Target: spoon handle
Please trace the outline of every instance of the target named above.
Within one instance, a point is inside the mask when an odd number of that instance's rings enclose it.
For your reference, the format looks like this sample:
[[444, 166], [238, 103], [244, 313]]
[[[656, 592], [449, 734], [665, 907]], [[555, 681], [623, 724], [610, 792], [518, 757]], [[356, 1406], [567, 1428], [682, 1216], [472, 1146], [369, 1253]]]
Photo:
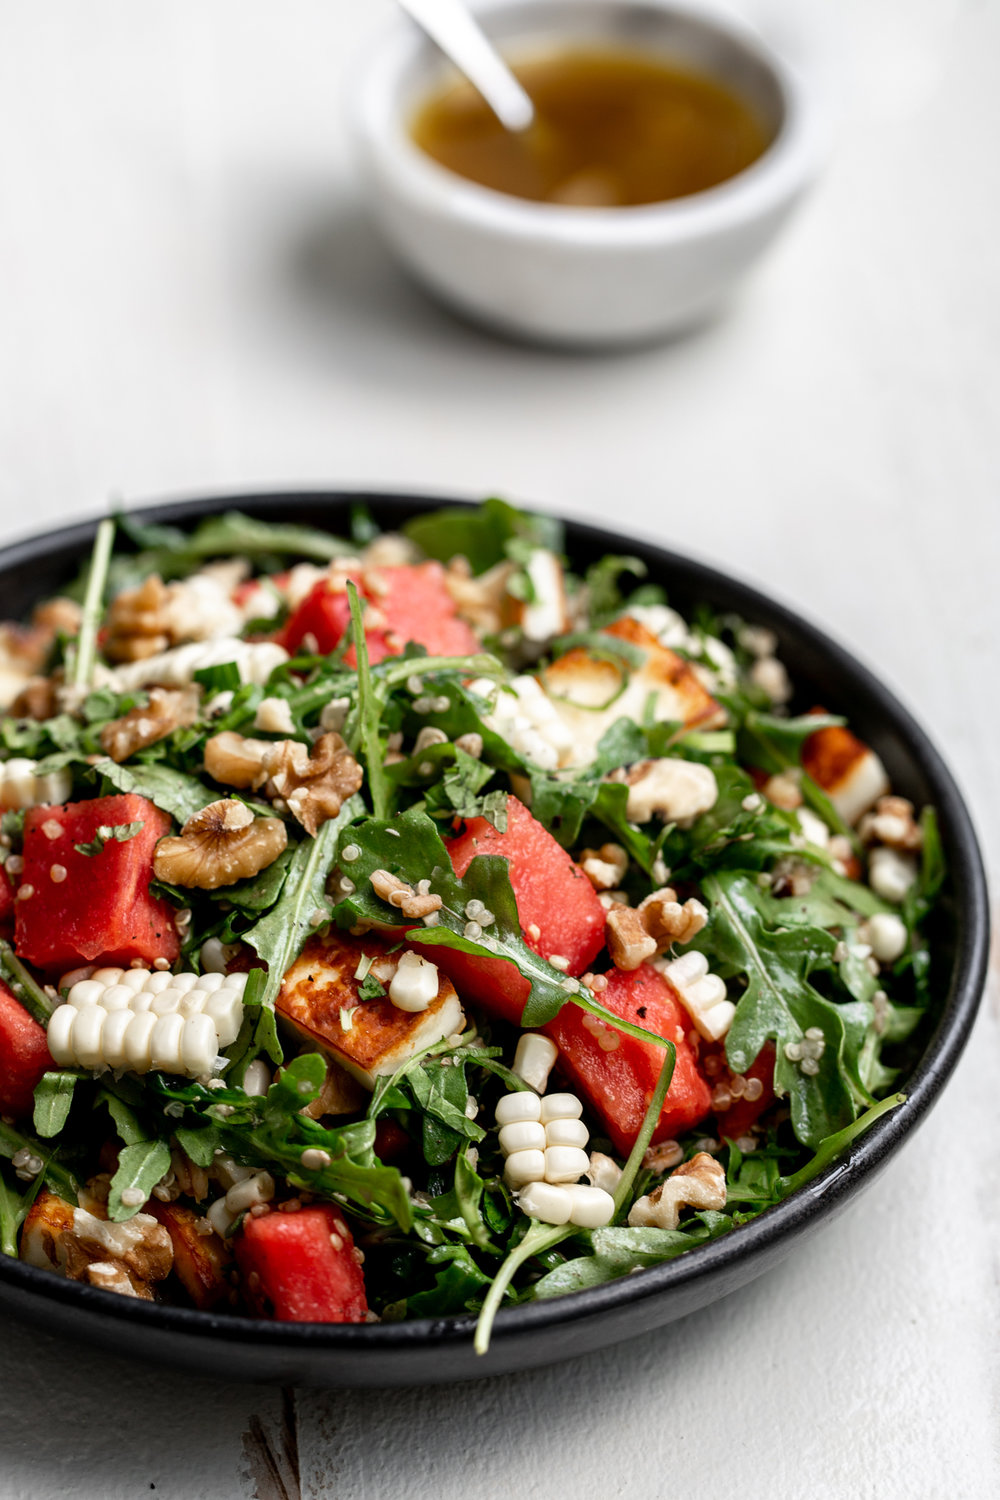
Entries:
[[500, 56], [462, 0], [398, 0], [401, 5], [470, 81], [487, 102], [506, 129], [517, 133], [530, 127], [534, 119], [534, 108], [528, 95]]

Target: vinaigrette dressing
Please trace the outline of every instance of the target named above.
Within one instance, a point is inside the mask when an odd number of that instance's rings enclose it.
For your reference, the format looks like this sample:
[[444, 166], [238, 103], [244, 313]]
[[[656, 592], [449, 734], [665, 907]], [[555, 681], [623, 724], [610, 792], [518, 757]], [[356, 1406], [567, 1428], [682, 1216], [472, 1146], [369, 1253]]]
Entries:
[[626, 51], [580, 49], [551, 54], [515, 65], [513, 70], [536, 105], [536, 124], [520, 136], [506, 131], [471, 85], [463, 81], [433, 94], [420, 108], [411, 125], [412, 138], [427, 154], [454, 173], [502, 193], [536, 201], [588, 207], [632, 206], [662, 202], [704, 191], [735, 176], [756, 161], [770, 145], [771, 135], [755, 111], [737, 94], [711, 77], [663, 59]]

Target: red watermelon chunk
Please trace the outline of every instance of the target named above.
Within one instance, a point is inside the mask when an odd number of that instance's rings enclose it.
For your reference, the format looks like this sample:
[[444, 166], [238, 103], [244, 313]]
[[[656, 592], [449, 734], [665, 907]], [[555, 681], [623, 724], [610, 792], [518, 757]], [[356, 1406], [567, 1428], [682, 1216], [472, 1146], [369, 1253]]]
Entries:
[[762, 1088], [760, 1095], [752, 1100], [744, 1096], [736, 1099], [729, 1109], [717, 1115], [718, 1132], [723, 1140], [735, 1140], [748, 1134], [759, 1119], [775, 1102], [774, 1075], [776, 1052], [775, 1042], [767, 1040], [755, 1060], [744, 1072], [745, 1080], [758, 1080]]
[[8, 937], [12, 935], [15, 912], [14, 889], [10, 879], [4, 866], [0, 864], [0, 936]]
[[[444, 570], [439, 562], [372, 570], [353, 578], [366, 605], [365, 636], [371, 663], [400, 653], [409, 641], [424, 646], [430, 655], [462, 656], [477, 652], [481, 645], [470, 627], [457, 616], [455, 606], [446, 588]], [[349, 600], [340, 575], [337, 579], [320, 579], [294, 612], [276, 639], [293, 654], [311, 635], [321, 655], [336, 650], [350, 622]], [[357, 665], [353, 645], [344, 656], [348, 666]]]
[[271, 1311], [277, 1321], [347, 1323], [365, 1323], [368, 1310], [363, 1272], [353, 1245], [353, 1239], [340, 1210], [326, 1203], [286, 1212], [276, 1210], [257, 1217], [246, 1216], [234, 1247], [248, 1301], [259, 1316]]
[[[291, 615], [277, 637], [278, 642], [292, 654], [303, 648], [307, 637], [312, 637], [317, 653], [325, 655], [335, 650], [346, 631], [350, 621], [350, 607], [347, 593], [343, 587], [337, 587], [332, 580], [324, 578], [317, 582]], [[360, 578], [354, 578], [354, 582], [361, 588]], [[372, 654], [373, 640], [368, 648]], [[366, 640], [370, 635], [366, 629]]]
[[[513, 794], [507, 801], [507, 830], [501, 834], [483, 818], [468, 820], [464, 832], [451, 842], [449, 850], [456, 875], [463, 876], [476, 855], [498, 855], [507, 859], [509, 875], [526, 943], [547, 960], [558, 956], [567, 961], [566, 973], [576, 976], [588, 970], [604, 944], [605, 913], [588, 879], [558, 842]], [[441, 947], [435, 950], [435, 960], [448, 974], [461, 996], [467, 996], [507, 1020], [519, 1023], [531, 986], [512, 962], [461, 953]]]
[[[569, 1003], [545, 1029], [560, 1051], [560, 1065], [603, 1123], [617, 1150], [624, 1155], [631, 1150], [654, 1092], [665, 1056], [662, 1049], [619, 1031]], [[607, 1010], [675, 1043], [677, 1060], [665, 1103], [652, 1138], [653, 1143], [669, 1139], [691, 1128], [709, 1113], [712, 1095], [687, 1038], [688, 1016], [668, 981], [648, 964], [631, 973], [612, 968], [607, 974], [608, 985], [598, 998]]]
[[[64, 970], [80, 963], [127, 965], [134, 959], [150, 962], [161, 957], [173, 962], [181, 951], [170, 904], [149, 894], [154, 845], [172, 826], [168, 815], [137, 794], [122, 794], [58, 806], [41, 806], [28, 811], [25, 820], [23, 875], [16, 904], [15, 941], [19, 957], [46, 970]], [[83, 854], [74, 846], [95, 844], [99, 828], [137, 823], [143, 824], [138, 833], [123, 842], [110, 837], [95, 854]]]
[[49, 1052], [45, 1029], [31, 1017], [4, 982], [0, 979], [0, 1114], [17, 1119], [30, 1116], [33, 1109], [33, 1091], [44, 1073], [56, 1066]]

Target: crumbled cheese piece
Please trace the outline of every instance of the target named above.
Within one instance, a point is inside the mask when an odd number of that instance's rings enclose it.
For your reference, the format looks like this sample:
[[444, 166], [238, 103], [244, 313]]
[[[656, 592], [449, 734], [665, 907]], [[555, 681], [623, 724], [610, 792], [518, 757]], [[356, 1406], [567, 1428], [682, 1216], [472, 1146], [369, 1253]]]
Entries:
[[37, 761], [21, 757], [14, 757], [0, 765], [0, 810], [20, 810], [38, 806], [62, 804], [68, 800], [72, 790], [72, 774], [67, 768], [40, 776], [36, 774]]
[[257, 709], [253, 723], [255, 729], [268, 733], [291, 735], [295, 733], [295, 725], [290, 706], [287, 699], [269, 696], [262, 699]]
[[250, 642], [235, 638], [217, 638], [207, 641], [195, 641], [116, 668], [114, 672], [114, 686], [120, 691], [133, 691], [149, 684], [179, 687], [191, 683], [195, 671], [231, 663], [237, 666], [242, 682], [264, 685], [275, 668], [288, 660], [288, 653], [275, 642]]
[[[487, 726], [505, 740], [524, 759], [544, 770], [554, 770], [567, 763], [573, 751], [573, 737], [561, 722], [556, 707], [547, 696], [537, 679], [529, 675], [518, 675], [506, 685], [510, 690], [497, 692], [495, 705], [483, 718]], [[477, 680], [469, 685], [474, 692], [492, 696], [495, 691], [494, 684]]]
[[630, 782], [626, 812], [628, 821], [641, 824], [649, 822], [654, 815], [683, 826], [689, 826], [696, 818], [714, 805], [718, 796], [718, 787], [715, 776], [710, 768], [699, 763], [680, 759], [662, 758], [642, 763], [635, 780]]
[[520, 621], [522, 632], [526, 640], [536, 644], [544, 644], [565, 632], [569, 627], [562, 566], [558, 557], [551, 551], [539, 548], [532, 551], [525, 568], [535, 597], [524, 605]]
[[869, 855], [869, 882], [872, 888], [882, 899], [900, 905], [916, 880], [918, 871], [917, 862], [913, 855], [900, 853], [890, 847], [875, 847]]

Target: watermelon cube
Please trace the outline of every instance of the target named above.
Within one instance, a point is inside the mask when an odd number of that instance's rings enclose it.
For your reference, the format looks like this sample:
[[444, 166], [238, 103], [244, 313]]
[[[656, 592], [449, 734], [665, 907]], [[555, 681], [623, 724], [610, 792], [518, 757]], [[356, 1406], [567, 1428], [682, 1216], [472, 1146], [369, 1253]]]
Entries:
[[[636, 1039], [568, 1003], [545, 1029], [560, 1050], [559, 1064], [602, 1121], [617, 1150], [626, 1155], [633, 1146], [656, 1087], [664, 1059], [663, 1049]], [[607, 1010], [675, 1044], [676, 1062], [666, 1100], [652, 1138], [654, 1144], [690, 1129], [710, 1112], [712, 1094], [687, 1037], [688, 1015], [666, 978], [647, 964], [634, 971], [609, 970], [607, 988], [597, 997]]]
[[0, 979], [0, 1114], [16, 1119], [30, 1116], [33, 1109], [33, 1091], [44, 1073], [56, 1066], [49, 1052], [45, 1030], [28, 1013], [4, 982]]
[[[469, 819], [463, 832], [449, 844], [449, 852], [456, 875], [463, 876], [476, 855], [504, 856], [526, 943], [544, 958], [565, 960], [565, 972], [576, 977], [588, 969], [604, 945], [605, 913], [588, 878], [557, 841], [513, 794], [507, 801], [507, 829], [501, 834], [483, 818]], [[493, 1013], [518, 1025], [531, 986], [511, 961], [465, 954], [442, 947], [435, 949], [435, 962], [449, 974], [460, 996], [477, 1001]]]
[[246, 1216], [234, 1247], [248, 1302], [259, 1316], [271, 1312], [277, 1321], [344, 1323], [365, 1323], [368, 1311], [363, 1273], [350, 1232], [340, 1210], [326, 1203], [289, 1211], [273, 1211], [259, 1217]]
[[[120, 794], [62, 806], [42, 806], [29, 810], [25, 819], [23, 874], [16, 903], [15, 944], [20, 957], [45, 970], [61, 971], [83, 963], [127, 965], [134, 959], [149, 963], [161, 957], [173, 963], [181, 950], [170, 903], [149, 894], [154, 846], [171, 829], [170, 817], [138, 794]], [[100, 828], [120, 829], [135, 822], [143, 825], [133, 836], [122, 840], [97, 835]], [[93, 852], [81, 852], [81, 844]]]
[[[446, 588], [444, 570], [438, 561], [369, 571], [353, 579], [365, 604], [365, 635], [370, 661], [374, 663], [401, 652], [408, 641], [423, 645], [431, 655], [461, 656], [477, 652], [481, 645], [470, 627], [456, 615], [455, 605]], [[281, 645], [294, 654], [311, 635], [320, 654], [327, 654], [338, 647], [350, 623], [349, 600], [340, 579], [320, 578], [277, 636]], [[346, 664], [356, 666], [356, 657], [353, 645], [345, 655]]]

